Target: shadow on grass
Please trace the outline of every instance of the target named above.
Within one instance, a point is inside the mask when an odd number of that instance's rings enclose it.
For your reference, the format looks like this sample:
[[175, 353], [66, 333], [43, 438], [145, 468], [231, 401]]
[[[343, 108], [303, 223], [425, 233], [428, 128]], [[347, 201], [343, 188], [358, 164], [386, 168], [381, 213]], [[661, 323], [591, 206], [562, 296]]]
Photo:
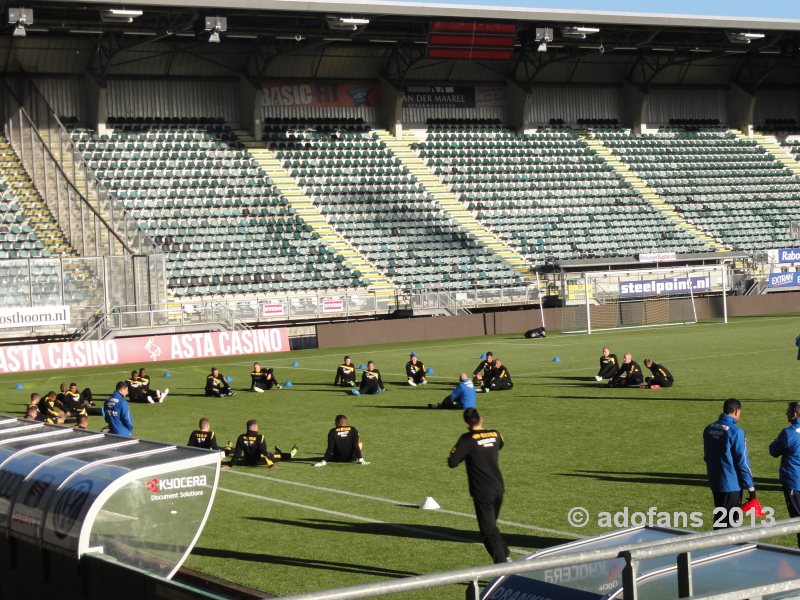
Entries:
[[[589, 478], [607, 482], [626, 483], [673, 485], [700, 487], [708, 487], [708, 480], [706, 474], [661, 472], [640, 472], [599, 471], [579, 470], [571, 473], [562, 473], [561, 475], [569, 477]], [[777, 478], [754, 478], [755, 484], [758, 491], [782, 491], [782, 486]]]
[[358, 405], [358, 407], [369, 408], [389, 409], [406, 410], [420, 410], [433, 411], [434, 409], [429, 409], [425, 403], [421, 405]]
[[[477, 531], [477, 524], [475, 530], [464, 530], [441, 526], [418, 524], [411, 525], [399, 523], [381, 522], [376, 523], [368, 522], [347, 522], [324, 519], [311, 519], [297, 520], [279, 519], [267, 517], [245, 517], [249, 520], [272, 524], [299, 527], [317, 530], [333, 531], [339, 533], [354, 533], [372, 535], [381, 535], [414, 539], [439, 541], [443, 540], [461, 543], [481, 543], [480, 537]], [[508, 533], [503, 532], [502, 536], [510, 546], [526, 548], [543, 548], [568, 542], [575, 539], [549, 536], [542, 536]]]
[[334, 571], [348, 573], [369, 575], [384, 578], [390, 577], [397, 578], [417, 575], [420, 573], [409, 571], [405, 571], [337, 561], [328, 561], [316, 559], [295, 557], [284, 555], [279, 555], [212, 548], [196, 547], [191, 551], [194, 555], [261, 563], [267, 563], [285, 566]]
[[[612, 396], [600, 395], [588, 397], [584, 395], [521, 395], [516, 397], [521, 398], [540, 399], [544, 400], [555, 399], [591, 401], [618, 400], [629, 400], [639, 402], [644, 401], [667, 402], [679, 401], [680, 402], [712, 402], [719, 403], [720, 407], [728, 396], [717, 398], [678, 397], [662, 396], [658, 390], [640, 390], [637, 388], [630, 390], [630, 395], [621, 396], [617, 395]], [[758, 402], [769, 403], [773, 403], [777, 402], [785, 404], [785, 400], [754, 399], [746, 398], [739, 397], [742, 402], [753, 403]], [[647, 392], [647, 394], [637, 395], [635, 391]], [[615, 388], [615, 391], [620, 388]]]

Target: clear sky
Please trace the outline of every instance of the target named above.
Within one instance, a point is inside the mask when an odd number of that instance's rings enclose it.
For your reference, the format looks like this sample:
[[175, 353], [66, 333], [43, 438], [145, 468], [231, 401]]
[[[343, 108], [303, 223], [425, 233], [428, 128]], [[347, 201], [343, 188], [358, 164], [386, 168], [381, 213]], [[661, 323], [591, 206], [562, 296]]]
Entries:
[[476, 0], [418, 0], [433, 3], [451, 3], [490, 6], [511, 6], [548, 9], [568, 9], [616, 12], [634, 12], [745, 17], [792, 19], [800, 19], [800, 0], [687, 0], [671, 0], [667, 2], [655, 2], [646, 0]]

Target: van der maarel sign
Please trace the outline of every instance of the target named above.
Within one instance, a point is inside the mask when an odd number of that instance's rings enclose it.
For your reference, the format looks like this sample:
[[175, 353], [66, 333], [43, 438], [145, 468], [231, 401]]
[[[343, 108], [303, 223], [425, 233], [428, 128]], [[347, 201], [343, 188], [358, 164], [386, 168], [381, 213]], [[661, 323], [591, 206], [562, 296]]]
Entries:
[[288, 331], [285, 327], [253, 330], [124, 338], [106, 340], [24, 345], [0, 347], [0, 374], [15, 372], [24, 372], [114, 365], [151, 363], [161, 361], [220, 357], [289, 351]]

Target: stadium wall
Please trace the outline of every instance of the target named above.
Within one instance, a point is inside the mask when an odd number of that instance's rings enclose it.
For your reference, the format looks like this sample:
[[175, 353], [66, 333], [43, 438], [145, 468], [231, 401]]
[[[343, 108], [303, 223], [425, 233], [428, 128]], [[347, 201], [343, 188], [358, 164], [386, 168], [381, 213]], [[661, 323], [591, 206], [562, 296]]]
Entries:
[[38, 76], [30, 78], [45, 98], [58, 117], [76, 118], [83, 121], [86, 117], [84, 109], [84, 102], [85, 94], [83, 77], [44, 77]]
[[[510, 334], [518, 334], [540, 325], [540, 314], [538, 309], [529, 309], [448, 317], [426, 317], [406, 319], [382, 320], [353, 323], [321, 324], [316, 325], [317, 348], [331, 348], [394, 342], [406, 342]], [[800, 305], [800, 292], [728, 298], [728, 317], [758, 316], [797, 312]], [[702, 297], [695, 300], [697, 315], [700, 321], [723, 318], [722, 297]], [[566, 309], [558, 308], [544, 309], [545, 326], [548, 330], [557, 331], [562, 327], [562, 310], [572, 310], [571, 306]]]
[[529, 122], [534, 125], [548, 124], [551, 118], [562, 119], [567, 123], [575, 124], [580, 119], [616, 119], [620, 122], [624, 122], [623, 105], [623, 91], [621, 86], [568, 86], [542, 86], [534, 88], [527, 117]]
[[800, 91], [796, 87], [791, 89], [765, 89], [759, 91], [756, 100], [753, 120], [755, 124], [764, 124], [767, 119], [794, 119], [800, 122]]
[[646, 121], [648, 125], [667, 125], [670, 119], [716, 119], [725, 124], [728, 120], [728, 88], [717, 87], [706, 88], [694, 87], [654, 87], [650, 89], [650, 99]]
[[239, 123], [239, 79], [217, 79], [213, 80], [191, 79], [144, 79], [112, 79], [108, 81], [108, 115], [116, 117], [221, 117], [227, 122]]

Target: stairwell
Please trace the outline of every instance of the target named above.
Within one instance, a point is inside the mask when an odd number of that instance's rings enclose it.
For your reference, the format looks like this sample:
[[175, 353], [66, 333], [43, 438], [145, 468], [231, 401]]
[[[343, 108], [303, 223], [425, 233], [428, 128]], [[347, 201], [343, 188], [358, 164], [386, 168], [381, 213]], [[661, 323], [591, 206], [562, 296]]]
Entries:
[[739, 139], [750, 141], [754, 141], [763, 148], [776, 160], [786, 168], [790, 170], [796, 177], [800, 177], [800, 164], [793, 155], [779, 144], [774, 136], [770, 136], [758, 134], [748, 137], [738, 130], [728, 130]]
[[296, 214], [306, 222], [325, 244], [342, 257], [346, 265], [353, 271], [358, 271], [368, 285], [368, 290], [379, 295], [394, 295], [395, 285], [353, 247], [332, 227], [327, 222], [314, 205], [312, 201], [297, 184], [272, 151], [267, 148], [263, 142], [256, 140], [246, 131], [238, 130], [233, 132], [257, 162]]
[[679, 213], [674, 206], [652, 188], [615, 154], [599, 139], [581, 135], [582, 141], [597, 155], [626, 181], [637, 193], [641, 197], [662, 214], [678, 228], [687, 232], [716, 252], [730, 251], [729, 247], [725, 246], [719, 239], [713, 237]]
[[29, 176], [9, 142], [4, 136], [0, 136], [0, 169], [9, 185], [33, 230], [52, 256], [77, 256], [77, 252], [72, 247], [48, 206], [34, 185]]
[[409, 171], [426, 189], [443, 210], [463, 229], [501, 258], [521, 275], [526, 282], [535, 282], [535, 276], [531, 271], [529, 263], [471, 215], [461, 202], [442, 182], [416, 154], [410, 144], [419, 141], [409, 132], [404, 132], [399, 139], [386, 130], [376, 130], [377, 135]]

